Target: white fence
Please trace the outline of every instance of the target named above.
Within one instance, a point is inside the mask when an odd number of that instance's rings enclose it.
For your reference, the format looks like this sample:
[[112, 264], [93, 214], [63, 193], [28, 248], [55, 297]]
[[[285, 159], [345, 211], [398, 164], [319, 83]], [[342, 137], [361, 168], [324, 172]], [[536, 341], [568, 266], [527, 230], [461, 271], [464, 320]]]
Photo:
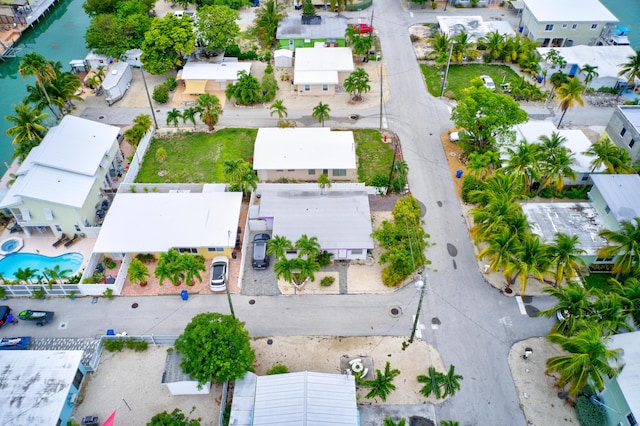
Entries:
[[103, 260], [104, 255], [100, 253], [93, 253], [89, 259], [84, 271], [81, 282], [78, 286], [79, 291], [84, 295], [93, 296], [97, 296], [102, 295], [107, 289], [111, 289], [114, 295], [120, 295], [128, 272], [128, 268], [131, 261], [131, 257], [130, 254], [126, 254], [123, 259], [117, 274], [115, 278], [115, 282], [111, 284], [99, 283], [85, 284], [85, 279], [91, 278], [96, 271], [95, 270], [96, 266]]
[[154, 134], [155, 129], [152, 127], [149, 132], [145, 134], [139, 143], [135, 153], [131, 161], [130, 160], [129, 168], [125, 176], [120, 185], [120, 189], [125, 184], [129, 184], [134, 183], [144, 158], [144, 156], [149, 147], [152, 138]]

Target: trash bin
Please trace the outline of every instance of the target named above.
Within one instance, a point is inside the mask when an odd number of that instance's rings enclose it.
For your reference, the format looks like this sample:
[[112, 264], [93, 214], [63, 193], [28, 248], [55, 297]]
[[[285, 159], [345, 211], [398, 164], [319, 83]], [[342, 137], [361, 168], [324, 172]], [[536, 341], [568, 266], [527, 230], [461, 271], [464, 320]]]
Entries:
[[463, 171], [461, 170], [457, 170], [456, 173], [456, 178], [458, 178], [458, 179], [462, 177], [463, 173]]
[[109, 336], [115, 336], [115, 331], [113, 329], [109, 329], [106, 331], [106, 335]]
[[182, 290], [180, 293], [180, 295], [183, 301], [184, 300], [188, 300], [188, 291], [186, 290]]

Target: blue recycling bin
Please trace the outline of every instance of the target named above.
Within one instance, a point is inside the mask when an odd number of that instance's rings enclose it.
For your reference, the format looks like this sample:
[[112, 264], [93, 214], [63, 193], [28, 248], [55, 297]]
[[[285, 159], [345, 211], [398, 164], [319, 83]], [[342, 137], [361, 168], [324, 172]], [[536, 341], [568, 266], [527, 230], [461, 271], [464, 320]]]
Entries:
[[456, 173], [456, 178], [458, 178], [458, 179], [462, 177], [463, 173], [463, 171], [461, 170], [457, 170]]
[[183, 301], [184, 300], [188, 300], [188, 291], [186, 290], [182, 290], [180, 293], [180, 295]]
[[115, 336], [115, 331], [113, 329], [109, 329], [107, 330], [106, 331], [106, 335], [109, 336]]

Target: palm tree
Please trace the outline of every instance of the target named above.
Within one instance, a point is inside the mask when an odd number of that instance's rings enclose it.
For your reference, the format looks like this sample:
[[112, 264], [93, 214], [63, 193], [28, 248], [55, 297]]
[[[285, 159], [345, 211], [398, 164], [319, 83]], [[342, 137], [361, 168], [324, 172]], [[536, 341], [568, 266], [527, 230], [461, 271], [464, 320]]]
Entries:
[[285, 4], [276, 0], [267, 0], [262, 3], [255, 13], [254, 28], [257, 36], [265, 46], [272, 47], [276, 39], [276, 33], [279, 21], [286, 16], [286, 8]]
[[161, 262], [159, 260], [154, 271], [154, 275], [159, 281], [159, 285], [162, 286], [164, 280], [169, 278], [171, 275], [172, 271], [170, 265], [166, 262]]
[[629, 278], [624, 281], [624, 285], [620, 284], [617, 280], [613, 279], [609, 281], [611, 288], [620, 293], [626, 302], [623, 307], [626, 313], [631, 316], [636, 327], [640, 327], [640, 281], [636, 278]]
[[513, 283], [513, 274], [509, 273], [507, 268], [514, 262], [513, 255], [517, 246], [517, 238], [506, 229], [494, 235], [486, 241], [488, 245], [477, 254], [477, 258], [481, 259], [486, 257], [490, 262], [486, 272], [494, 272], [502, 270], [508, 287]]
[[227, 180], [232, 183], [238, 182], [243, 174], [243, 170], [245, 161], [241, 159], [236, 159], [234, 160], [225, 160], [223, 164], [223, 172]]
[[618, 65], [624, 68], [618, 73], [618, 76], [626, 76], [628, 80], [628, 86], [632, 86], [635, 85], [635, 79], [640, 79], [640, 50], [636, 50], [636, 54], [628, 56], [629, 61], [623, 64]]
[[526, 193], [530, 190], [532, 182], [538, 179], [540, 172], [538, 164], [541, 157], [539, 149], [537, 145], [528, 143], [526, 140], [522, 140], [515, 149], [509, 148], [506, 149], [509, 159], [503, 169], [506, 174], [512, 174], [516, 176], [516, 179], [520, 181]]
[[309, 238], [306, 234], [304, 234], [296, 241], [295, 246], [298, 251], [298, 256], [302, 257], [306, 257], [311, 259], [315, 259], [315, 258], [320, 252], [321, 247], [318, 241], [317, 237], [313, 237]]
[[560, 345], [566, 351], [571, 354], [548, 358], [546, 373], [557, 372], [560, 376], [557, 384], [561, 387], [570, 384], [569, 393], [574, 396], [589, 383], [599, 392], [604, 388], [603, 378], [606, 374], [610, 378], [616, 377], [620, 370], [609, 363], [618, 361], [621, 355], [621, 349], [608, 349], [605, 343], [608, 336], [604, 336], [601, 328], [595, 325], [585, 325], [584, 329], [579, 331], [573, 336], [568, 337], [558, 333], [553, 333], [548, 336], [549, 340]]
[[580, 243], [577, 235], [568, 236], [567, 234], [559, 232], [555, 234], [555, 241], [549, 245], [549, 250], [548, 255], [550, 258], [550, 263], [555, 266], [555, 286], [558, 287], [564, 278], [567, 282], [577, 276], [580, 269], [587, 266], [585, 261], [581, 256], [587, 253], [585, 250], [578, 247]]
[[629, 314], [625, 308], [630, 302], [619, 292], [613, 291], [608, 294], [601, 292], [593, 305], [594, 312], [597, 312], [597, 317], [592, 320], [607, 333], [616, 334], [626, 332], [633, 331], [633, 327], [629, 324], [628, 319]]
[[166, 124], [168, 125], [172, 125], [176, 127], [176, 129], [179, 129], [179, 119], [183, 117], [181, 111], [175, 108], [171, 109], [173, 110], [168, 111], [167, 115]]
[[209, 131], [213, 131], [219, 119], [223, 112], [219, 99], [215, 96], [210, 94], [203, 94], [198, 97], [198, 106], [200, 118], [208, 127]]
[[456, 391], [460, 390], [460, 382], [464, 377], [455, 373], [455, 365], [450, 365], [448, 372], [444, 375], [444, 379], [442, 383], [442, 387], [444, 392], [442, 397], [445, 397], [449, 395], [453, 396], [456, 392]]
[[475, 56], [476, 51], [472, 49], [474, 45], [471, 41], [469, 34], [464, 31], [459, 31], [461, 32], [452, 37], [453, 44], [453, 48], [451, 57], [454, 62], [462, 62], [466, 57]]
[[637, 277], [640, 272], [640, 217], [636, 217], [632, 222], [622, 220], [619, 224], [619, 230], [602, 229], [598, 234], [613, 244], [601, 248], [598, 252], [598, 258], [604, 258], [615, 257], [612, 272], [616, 274], [616, 278], [622, 275], [622, 277]]
[[401, 419], [397, 422], [395, 422], [392, 418], [388, 417], [383, 420], [383, 426], [406, 426], [406, 419], [403, 418]]
[[526, 286], [528, 277], [532, 275], [544, 283], [544, 275], [548, 272], [550, 265], [547, 255], [549, 249], [547, 245], [541, 242], [539, 236], [535, 234], [529, 233], [523, 236], [519, 246], [516, 247], [514, 255], [514, 262], [507, 266], [506, 272], [517, 276], [520, 280], [521, 288], [520, 286], [521, 296], [525, 295]]
[[620, 163], [620, 148], [612, 142], [609, 138], [605, 136], [597, 142], [592, 144], [588, 150], [583, 153], [586, 155], [595, 157], [591, 162], [591, 172], [593, 172], [597, 169], [603, 166], [606, 167], [608, 173], [614, 173], [618, 164]]
[[238, 183], [242, 192], [248, 196], [251, 192], [256, 190], [258, 181], [258, 177], [256, 173], [252, 168], [250, 163], [244, 161], [244, 166], [242, 170], [242, 174]]
[[321, 102], [313, 108], [312, 117], [317, 119], [319, 123], [321, 123], [323, 128], [325, 120], [331, 119], [330, 118], [330, 108], [328, 104], [323, 104], [325, 103]]
[[434, 36], [430, 41], [430, 43], [433, 49], [428, 58], [435, 60], [436, 65], [443, 65], [447, 62], [449, 49], [452, 41], [446, 33], [442, 33], [438, 32]]
[[579, 70], [584, 74], [585, 90], [586, 90], [594, 79], [599, 76], [599, 74], [596, 70], [598, 69], [598, 66], [594, 66], [587, 64], [586, 64]]
[[[48, 106], [52, 103], [48, 93], [45, 87], [45, 83], [55, 78], [55, 71], [52, 63], [48, 61], [40, 54], [33, 52], [25, 54], [20, 63], [18, 70], [21, 76], [24, 78], [28, 76], [35, 76], [37, 83], [44, 93]], [[60, 116], [54, 113], [58, 119]]]
[[539, 167], [541, 175], [541, 183], [540, 190], [548, 186], [553, 185], [557, 192], [563, 190], [565, 178], [576, 180], [576, 173], [571, 167], [575, 160], [570, 150], [563, 146], [566, 139], [557, 132], [552, 132], [551, 137], [544, 135], [539, 138], [540, 144], [538, 146], [540, 162]]
[[21, 282], [26, 282], [24, 283], [29, 284], [31, 279], [35, 277], [37, 274], [38, 270], [27, 267], [28, 268], [18, 268], [14, 275], [17, 280]]
[[281, 119], [288, 116], [287, 107], [283, 104], [283, 100], [278, 100], [274, 101], [270, 108], [271, 112], [270, 111], [270, 116], [277, 114], [279, 119]]
[[42, 141], [47, 131], [42, 122], [48, 115], [36, 107], [32, 108], [25, 101], [13, 106], [15, 116], [5, 116], [5, 119], [14, 124], [13, 127], [6, 130], [6, 134], [13, 137], [12, 144], [17, 145], [27, 141], [32, 141], [38, 144]]
[[343, 84], [346, 91], [352, 95], [352, 101], [362, 101], [362, 94], [370, 91], [369, 78], [368, 74], [364, 68], [358, 68], [350, 74], [345, 80]]
[[278, 235], [274, 235], [269, 241], [267, 252], [269, 254], [273, 254], [276, 259], [279, 259], [284, 257], [287, 250], [290, 250], [294, 248], [293, 244], [286, 237]]
[[363, 62], [366, 58], [366, 54], [372, 49], [373, 43], [372, 37], [370, 36], [363, 35], [356, 33], [354, 36], [350, 37], [350, 44], [355, 55], [363, 55]]
[[365, 397], [368, 398], [374, 398], [378, 396], [384, 401], [391, 392], [396, 389], [396, 386], [392, 383], [394, 378], [400, 374], [400, 370], [390, 368], [390, 362], [387, 361], [385, 367], [384, 374], [380, 370], [376, 370], [376, 377], [372, 380], [364, 381], [362, 385], [371, 389]]
[[169, 249], [166, 253], [161, 253], [155, 271], [155, 275], [160, 281], [160, 285], [162, 285], [162, 281], [166, 278], [174, 285], [179, 285], [184, 275], [180, 253], [175, 249]]
[[502, 54], [504, 46], [505, 37], [496, 30], [492, 32], [488, 33], [484, 36], [479, 38], [477, 46], [479, 50], [484, 50], [489, 60], [485, 62], [489, 62], [492, 60], [496, 60], [500, 58]]
[[428, 398], [432, 393], [439, 399], [443, 397], [442, 390], [442, 385], [444, 381], [444, 377], [445, 375], [439, 372], [432, 365], [428, 369], [428, 375], [421, 375], [417, 376], [417, 382], [426, 384], [420, 389], [420, 392], [423, 396]]
[[557, 90], [557, 95], [560, 101], [560, 106], [563, 112], [558, 124], [558, 128], [560, 128], [565, 115], [568, 109], [572, 108], [576, 103], [583, 106], [584, 102], [581, 96], [583, 91], [583, 87], [577, 78], [572, 78], [568, 82], [561, 85]]
[[299, 257], [288, 259], [282, 257], [274, 266], [274, 270], [277, 278], [281, 278], [293, 284], [296, 289], [302, 288], [308, 280], [314, 281], [315, 277], [314, 273], [320, 271], [320, 265], [311, 258], [304, 259]]
[[196, 116], [198, 113], [198, 109], [193, 107], [190, 107], [185, 109], [182, 113], [183, 124], [186, 124], [187, 120], [191, 122], [194, 126], [194, 131], [197, 129], [196, 124]]
[[321, 191], [321, 195], [322, 193], [323, 195], [326, 188], [331, 188], [331, 182], [327, 174], [325, 173], [324, 173], [319, 176], [317, 182]]
[[151, 129], [152, 125], [151, 117], [147, 114], [139, 114], [139, 115], [135, 117], [133, 121], [134, 127], [136, 126], [140, 128], [141, 129], [143, 134], [147, 133], [150, 129]]
[[139, 260], [135, 259], [130, 262], [128, 270], [129, 279], [132, 283], [137, 284], [141, 286], [146, 286], [148, 282], [148, 278], [150, 277], [150, 273], [146, 265]]
[[184, 270], [184, 276], [186, 284], [190, 286], [194, 284], [196, 277], [200, 283], [202, 281], [202, 277], [200, 273], [206, 271], [206, 267], [202, 261], [199, 257], [188, 253], [186, 253], [181, 256], [182, 266]]
[[52, 268], [43, 268], [43, 274], [49, 283], [61, 281], [74, 271], [70, 269], [61, 270], [61, 266], [57, 264]]
[[550, 317], [555, 317], [559, 312], [563, 319], [554, 324], [551, 330], [552, 333], [558, 333], [567, 336], [573, 335], [587, 323], [589, 317], [593, 316], [593, 308], [591, 304], [590, 299], [597, 295], [597, 291], [585, 288], [581, 283], [574, 281], [569, 281], [565, 287], [559, 288], [550, 286], [543, 288], [545, 293], [556, 298], [557, 302], [552, 308], [540, 312], [539, 315]]

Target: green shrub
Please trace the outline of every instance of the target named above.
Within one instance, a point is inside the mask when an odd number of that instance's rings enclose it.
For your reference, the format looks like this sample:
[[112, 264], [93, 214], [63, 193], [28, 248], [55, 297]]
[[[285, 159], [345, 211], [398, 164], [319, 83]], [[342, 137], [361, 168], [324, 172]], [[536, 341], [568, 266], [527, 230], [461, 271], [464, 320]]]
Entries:
[[[271, 53], [272, 52], [269, 51], [265, 52], [263, 59], [266, 62], [270, 62], [271, 57]], [[270, 65], [271, 64], [267, 65], [270, 66]], [[265, 72], [267, 72], [266, 69]]]
[[335, 281], [335, 278], [332, 276], [327, 276], [321, 279], [320, 286], [323, 287], [328, 287], [332, 285]]
[[396, 269], [393, 265], [389, 265], [383, 269], [382, 273], [382, 277], [384, 285], [390, 287], [396, 287], [406, 278], [406, 274], [404, 274]]
[[131, 338], [123, 338], [120, 337], [116, 338], [112, 338], [104, 339], [104, 349], [110, 352], [114, 352], [116, 351], [121, 352], [123, 348], [125, 348], [139, 352], [144, 351], [148, 349], [148, 344], [146, 341], [138, 340]]
[[43, 287], [39, 287], [39, 288], [33, 291], [32, 296], [33, 299], [43, 299], [45, 296], [45, 291]]
[[102, 294], [105, 298], [110, 299], [114, 298], [113, 297], [113, 290], [111, 288], [107, 288]]
[[588, 194], [590, 187], [570, 187], [572, 188], [567, 188], [562, 191], [563, 198], [575, 199], [579, 199], [588, 200]]
[[485, 187], [485, 183], [471, 175], [466, 175], [463, 179], [462, 187], [461, 191], [463, 202], [469, 202], [469, 192], [476, 190], [483, 190]]
[[583, 395], [579, 395], [576, 400], [575, 411], [581, 426], [600, 426], [606, 424], [604, 415], [601, 408], [591, 403], [588, 397]]
[[269, 102], [275, 99], [278, 88], [278, 84], [276, 79], [272, 73], [268, 74], [265, 74], [262, 80], [262, 102]]
[[4, 286], [0, 286], [0, 299], [2, 299], [6, 297], [6, 288]]
[[116, 351], [121, 352], [124, 347], [125, 341], [124, 343], [124, 339], [119, 338], [113, 339], [109, 338], [104, 340], [104, 349], [110, 352], [114, 352]]
[[288, 367], [282, 364], [276, 363], [278, 364], [275, 364], [268, 370], [266, 374], [269, 375], [273, 375], [290, 373]]
[[238, 45], [229, 45], [225, 50], [225, 56], [230, 57], [239, 57], [241, 53], [241, 51]]
[[254, 50], [249, 50], [251, 51], [244, 52], [240, 52], [239, 56], [238, 57], [239, 60], [258, 60], [258, 55], [256, 51]]
[[333, 256], [333, 254], [326, 251], [323, 251], [317, 255], [315, 261], [319, 263], [321, 267], [325, 267], [331, 264], [331, 259]]
[[[273, 68], [271, 64], [269, 63], [266, 67], [264, 72], [266, 73], [264, 74], [273, 74]], [[269, 51], [268, 53], [270, 54]]]
[[163, 84], [154, 87], [153, 94], [153, 99], [157, 102], [163, 104], [168, 102], [169, 98], [169, 91], [167, 85], [163, 83]]
[[168, 77], [165, 83], [169, 91], [175, 91], [177, 87], [177, 82], [175, 78], [173, 77]]
[[389, 182], [389, 177], [383, 174], [375, 174], [366, 184], [369, 186], [371, 186], [379, 188], [386, 188]]
[[136, 255], [136, 259], [142, 262], [143, 263], [151, 263], [155, 261], [156, 260], [155, 255], [154, 255], [150, 253], [141, 253]]
[[82, 276], [81, 272], [67, 278], [67, 283], [70, 284], [76, 284], [80, 283]]

